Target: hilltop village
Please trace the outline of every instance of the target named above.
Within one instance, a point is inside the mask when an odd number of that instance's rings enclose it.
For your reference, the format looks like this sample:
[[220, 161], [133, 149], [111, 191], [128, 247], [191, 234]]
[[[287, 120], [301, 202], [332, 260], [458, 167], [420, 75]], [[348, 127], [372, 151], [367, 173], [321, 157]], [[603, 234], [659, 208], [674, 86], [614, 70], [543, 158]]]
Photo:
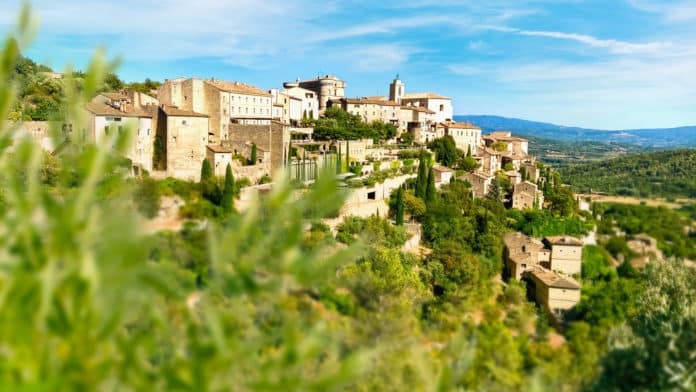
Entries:
[[[528, 154], [528, 141], [503, 130], [483, 135], [481, 128], [473, 124], [454, 121], [452, 99], [432, 92], [409, 93], [398, 75], [389, 86], [389, 96], [346, 98], [346, 82], [328, 74], [310, 80], [286, 82], [283, 87], [266, 90], [244, 83], [212, 79], [184, 78], [167, 80], [157, 89], [149, 92], [123, 91], [101, 93], [85, 106], [88, 128], [79, 130], [66, 123], [62, 125], [64, 141], [57, 144], [49, 135], [49, 123], [25, 122], [21, 127], [47, 150], [56, 151], [77, 138], [88, 143], [103, 143], [111, 133], [132, 129], [134, 141], [127, 154], [135, 177], [145, 173], [155, 178], [174, 178], [189, 181], [199, 181], [203, 161], [207, 160], [216, 176], [224, 176], [228, 166], [236, 178], [247, 178], [252, 185], [244, 189], [237, 203], [238, 210], [270, 187], [269, 181], [274, 172], [284, 169], [296, 182], [311, 183], [322, 167], [334, 170], [352, 191], [337, 218], [329, 223], [333, 229], [345, 216], [385, 216], [388, 211], [388, 203], [394, 192], [416, 177], [416, 167], [424, 157], [418, 152], [432, 150], [439, 162], [431, 165], [436, 188], [456, 180], [469, 184], [472, 198], [494, 197], [514, 210], [545, 209], [543, 175], [535, 157]], [[580, 283], [576, 280], [581, 270], [582, 241], [571, 237], [536, 239], [515, 232], [505, 237], [505, 279], [526, 279], [536, 301], [553, 317], [571, 309], [580, 299]], [[326, 125], [340, 122], [348, 118], [348, 134], [332, 133]], [[410, 224], [411, 248], [419, 247], [420, 225]], [[353, 128], [368, 129], [361, 135], [350, 135]], [[459, 156], [446, 160], [439, 155], [459, 152]], [[507, 181], [508, 191], [501, 190], [500, 181]], [[467, 163], [453, 168], [456, 159]]]

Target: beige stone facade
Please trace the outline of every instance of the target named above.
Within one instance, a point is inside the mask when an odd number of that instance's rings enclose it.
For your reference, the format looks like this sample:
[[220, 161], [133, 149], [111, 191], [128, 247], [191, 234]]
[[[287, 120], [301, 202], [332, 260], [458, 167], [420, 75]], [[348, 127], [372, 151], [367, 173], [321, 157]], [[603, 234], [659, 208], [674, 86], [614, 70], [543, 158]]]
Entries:
[[261, 125], [231, 124], [229, 139], [222, 142], [222, 145], [234, 149], [241, 150], [256, 143], [258, 151], [263, 151], [270, 156], [270, 164], [273, 170], [282, 167], [286, 164], [288, 157], [288, 150], [290, 139], [290, 125], [276, 121], [272, 121], [270, 125]]
[[322, 114], [328, 106], [328, 101], [338, 100], [345, 97], [346, 82], [331, 75], [326, 75], [310, 80], [301, 81], [296, 83], [298, 87], [312, 91], [316, 94], [318, 100], [319, 110], [318, 114]]
[[211, 142], [218, 143], [229, 138], [232, 124], [259, 125], [270, 125], [273, 116], [272, 109], [272, 95], [266, 91], [244, 83], [223, 81], [212, 79], [207, 80], [194, 78], [183, 79], [167, 80], [158, 90], [158, 96], [160, 103], [178, 108], [208, 115]]
[[459, 177], [459, 179], [467, 181], [471, 184], [472, 193], [474, 198], [482, 198], [487, 195], [493, 180], [494, 176], [489, 174], [477, 171], [466, 173]]
[[547, 237], [545, 241], [551, 249], [551, 260], [550, 269], [567, 275], [581, 275], [582, 252], [583, 244], [580, 240], [573, 237], [567, 236], [556, 236], [554, 237]]
[[436, 132], [439, 138], [445, 135], [451, 136], [454, 139], [456, 147], [466, 153], [471, 151], [472, 155], [477, 154], [477, 149], [481, 144], [481, 128], [469, 123], [463, 122], [458, 122], [448, 121], [437, 124], [436, 128]]
[[399, 127], [400, 118], [400, 106], [398, 103], [384, 99], [380, 99], [376, 98], [342, 99], [328, 102], [329, 107], [336, 106], [343, 108], [348, 113], [361, 116], [362, 120], [367, 123], [375, 121], [379, 121]]
[[434, 122], [439, 123], [453, 120], [453, 108], [451, 98], [442, 96], [434, 93], [414, 93], [410, 94], [404, 94], [401, 99], [401, 105], [409, 105], [423, 107], [428, 109], [434, 112], [433, 119]]
[[527, 181], [522, 181], [514, 186], [512, 201], [512, 208], [523, 210], [526, 209], [537, 209], [542, 208], [544, 202], [544, 198], [543, 194], [534, 183]]
[[85, 106], [86, 118], [86, 127], [84, 135], [84, 140], [89, 143], [104, 144], [117, 133], [130, 132], [130, 146], [126, 152], [126, 157], [131, 160], [136, 174], [141, 169], [149, 171], [153, 170], [153, 157], [155, 134], [155, 128], [153, 121], [155, 107], [141, 108], [135, 107], [123, 97], [106, 98], [102, 96], [89, 103]]
[[[525, 280], [536, 302], [545, 309], [555, 322], [559, 321], [563, 313], [574, 307], [580, 300], [580, 283], [570, 276], [576, 273], [575, 269], [580, 267], [581, 260], [582, 244], [579, 240], [571, 237], [546, 237], [543, 242], [539, 240], [521, 233], [509, 233], [504, 236], [504, 255], [505, 267], [504, 274], [508, 279]], [[571, 263], [573, 268], [567, 268]], [[558, 269], [553, 266], [562, 267]], [[572, 250], [566, 248], [570, 246]]]
[[209, 132], [209, 117], [204, 114], [167, 106], [159, 108], [157, 126], [157, 136], [164, 141], [166, 155], [164, 169], [167, 175], [179, 179], [199, 181], [202, 161], [206, 158]]

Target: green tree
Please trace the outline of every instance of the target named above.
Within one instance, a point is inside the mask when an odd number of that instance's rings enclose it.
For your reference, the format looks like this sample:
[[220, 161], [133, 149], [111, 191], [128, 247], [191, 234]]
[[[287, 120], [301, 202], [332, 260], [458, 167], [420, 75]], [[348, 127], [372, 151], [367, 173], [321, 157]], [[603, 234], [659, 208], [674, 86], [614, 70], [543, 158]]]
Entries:
[[226, 167], [226, 171], [224, 185], [222, 193], [221, 201], [221, 205], [225, 211], [229, 213], [234, 210], [234, 204], [235, 188], [234, 179], [231, 166], [229, 163]]
[[461, 151], [457, 149], [454, 139], [450, 135], [446, 135], [441, 138], [435, 139], [428, 144], [428, 148], [435, 153], [435, 157], [436, 161], [445, 166], [450, 167], [454, 167], [457, 162], [463, 155]]
[[435, 177], [434, 168], [431, 166], [428, 173], [427, 183], [426, 190], [426, 195], [425, 199], [427, 203], [433, 202], [437, 196], [437, 190], [435, 184]]
[[220, 200], [220, 194], [216, 179], [214, 175], [212, 167], [208, 159], [207, 158], [203, 160], [201, 168], [201, 175], [199, 184], [200, 188], [201, 196], [214, 204], [219, 204]]
[[419, 162], [417, 178], [416, 180], [415, 195], [424, 201], [426, 197], [426, 192], [428, 184], [427, 173], [427, 164], [425, 156], [423, 152], [421, 152]]
[[250, 163], [251, 165], [255, 165], [258, 163], [257, 154], [257, 147], [256, 143], [253, 143], [251, 149], [250, 159]]
[[396, 204], [396, 226], [403, 226], [404, 222], [404, 212], [405, 208], [404, 203], [404, 191], [403, 187], [399, 187], [397, 191]]

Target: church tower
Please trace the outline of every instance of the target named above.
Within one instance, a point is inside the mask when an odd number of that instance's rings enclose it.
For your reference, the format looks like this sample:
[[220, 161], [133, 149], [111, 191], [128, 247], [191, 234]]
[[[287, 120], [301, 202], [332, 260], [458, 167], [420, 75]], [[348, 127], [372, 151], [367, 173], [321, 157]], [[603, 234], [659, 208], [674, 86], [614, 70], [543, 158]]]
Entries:
[[400, 105], [405, 92], [405, 86], [401, 80], [399, 79], [399, 75], [396, 75], [396, 77], [390, 85], [390, 91], [389, 100], [396, 102]]

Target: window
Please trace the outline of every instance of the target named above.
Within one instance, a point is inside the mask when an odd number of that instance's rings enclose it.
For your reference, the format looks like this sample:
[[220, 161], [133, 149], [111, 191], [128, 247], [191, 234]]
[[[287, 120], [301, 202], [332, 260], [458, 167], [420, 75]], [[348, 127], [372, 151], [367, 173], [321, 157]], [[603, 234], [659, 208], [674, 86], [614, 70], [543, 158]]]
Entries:
[[442, 103], [440, 106], [440, 112], [444, 111], [444, 106]]
[[188, 125], [188, 121], [186, 120], [182, 120], [182, 125], [186, 126]]

